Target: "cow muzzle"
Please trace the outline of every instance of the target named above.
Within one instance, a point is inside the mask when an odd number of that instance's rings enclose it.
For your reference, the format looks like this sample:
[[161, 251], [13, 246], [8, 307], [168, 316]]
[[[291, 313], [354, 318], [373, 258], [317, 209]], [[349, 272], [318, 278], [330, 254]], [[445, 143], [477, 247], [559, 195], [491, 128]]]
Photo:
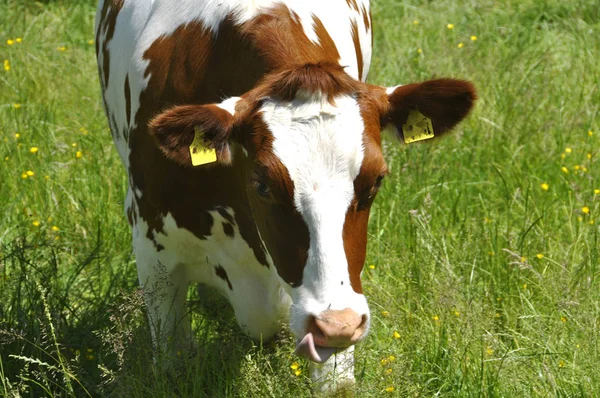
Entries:
[[327, 310], [316, 316], [309, 316], [307, 327], [307, 332], [303, 338], [299, 341], [296, 347], [295, 353], [300, 356], [311, 360], [318, 363], [323, 363], [335, 352], [345, 349], [361, 340], [366, 334], [368, 327], [368, 319], [367, 315], [360, 315], [351, 309], [347, 308], [343, 310]]

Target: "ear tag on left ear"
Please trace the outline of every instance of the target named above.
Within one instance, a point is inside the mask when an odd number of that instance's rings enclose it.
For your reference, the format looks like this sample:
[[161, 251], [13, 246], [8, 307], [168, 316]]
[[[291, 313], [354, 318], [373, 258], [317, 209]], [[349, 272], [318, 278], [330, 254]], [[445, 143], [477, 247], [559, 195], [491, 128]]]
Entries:
[[407, 121], [402, 127], [405, 144], [409, 144], [415, 142], [424, 140], [434, 138], [434, 133], [431, 119], [425, 116], [417, 110], [410, 110]]
[[197, 166], [215, 162], [217, 161], [216, 150], [208, 148], [204, 145], [203, 138], [203, 133], [198, 126], [195, 126], [194, 129], [195, 134], [194, 139], [189, 147], [192, 164], [193, 166]]

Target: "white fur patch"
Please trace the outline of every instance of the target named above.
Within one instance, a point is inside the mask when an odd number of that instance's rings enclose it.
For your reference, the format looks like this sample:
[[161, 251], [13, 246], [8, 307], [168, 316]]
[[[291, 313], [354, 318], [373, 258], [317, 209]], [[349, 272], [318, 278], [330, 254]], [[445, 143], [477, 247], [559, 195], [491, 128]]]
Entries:
[[360, 170], [363, 158], [363, 139], [364, 125], [357, 102], [352, 96], [338, 96], [333, 107], [320, 95], [307, 96], [303, 93], [290, 103], [279, 103], [267, 99], [262, 108], [263, 119], [274, 136], [273, 151], [287, 169], [294, 184], [294, 198], [295, 206], [306, 222], [310, 236], [310, 244], [301, 287], [293, 289], [292, 297], [294, 302], [291, 312], [291, 329], [297, 338], [304, 335], [307, 316], [315, 316], [328, 309], [339, 310], [349, 307], [361, 315], [368, 315], [369, 311], [364, 295], [355, 293], [350, 284], [347, 259], [344, 251], [342, 234], [346, 213], [354, 194], [353, 182]]

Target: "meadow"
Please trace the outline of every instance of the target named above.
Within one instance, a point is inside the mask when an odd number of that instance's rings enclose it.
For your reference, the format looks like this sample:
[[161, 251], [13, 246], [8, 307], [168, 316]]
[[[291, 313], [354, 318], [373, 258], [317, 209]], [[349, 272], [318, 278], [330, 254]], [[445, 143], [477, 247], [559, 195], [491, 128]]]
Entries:
[[[470, 79], [478, 89], [479, 99], [473, 112], [451, 135], [433, 142], [406, 146], [387, 136], [385, 143], [386, 158], [392, 174], [385, 182], [371, 213], [368, 254], [362, 281], [372, 312], [371, 335], [356, 349], [356, 396], [442, 397], [600, 397], [600, 230], [600, 8], [596, 0], [424, 1], [373, 0], [374, 55], [369, 82], [388, 86], [444, 76]], [[255, 343], [241, 334], [226, 303], [216, 297], [200, 297], [193, 287], [188, 294], [200, 353], [182, 360], [180, 371], [164, 375], [153, 368], [148, 326], [138, 287], [129, 228], [122, 208], [127, 179], [112, 142], [101, 103], [94, 53], [94, 1], [35, 1], [0, 0], [0, 165], [0, 395], [8, 397], [77, 396], [160, 397], [311, 397], [307, 363], [294, 357], [292, 339], [285, 328], [275, 342]]]

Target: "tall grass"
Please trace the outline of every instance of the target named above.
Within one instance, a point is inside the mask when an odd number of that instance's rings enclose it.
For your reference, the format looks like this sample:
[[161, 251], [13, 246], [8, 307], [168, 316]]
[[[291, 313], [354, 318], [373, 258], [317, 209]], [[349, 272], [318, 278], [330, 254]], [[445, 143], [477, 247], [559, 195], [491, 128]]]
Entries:
[[[452, 135], [432, 143], [403, 146], [391, 138], [385, 141], [386, 158], [392, 172], [375, 203], [369, 230], [370, 245], [363, 280], [374, 318], [370, 336], [356, 351], [357, 396], [596, 396], [600, 394], [598, 331], [599, 314], [600, 132], [598, 118], [600, 103], [600, 8], [591, 0], [562, 1], [548, 0], [433, 2], [380, 0], [372, 2], [376, 36], [370, 82], [386, 86], [444, 76], [473, 80], [480, 95], [475, 111]], [[121, 207], [127, 182], [111, 141], [101, 104], [93, 51], [94, 2], [57, 1], [40, 3], [0, 1], [0, 59], [7, 67], [0, 71], [0, 396], [310, 396], [306, 363], [292, 356], [291, 336], [284, 330], [277, 341], [259, 344], [241, 335], [225, 302], [190, 289], [190, 305], [199, 348], [191, 357], [182, 354], [180, 367], [165, 375], [153, 370], [148, 329], [137, 284], [129, 230]], [[300, 374], [289, 368], [297, 360]]]

